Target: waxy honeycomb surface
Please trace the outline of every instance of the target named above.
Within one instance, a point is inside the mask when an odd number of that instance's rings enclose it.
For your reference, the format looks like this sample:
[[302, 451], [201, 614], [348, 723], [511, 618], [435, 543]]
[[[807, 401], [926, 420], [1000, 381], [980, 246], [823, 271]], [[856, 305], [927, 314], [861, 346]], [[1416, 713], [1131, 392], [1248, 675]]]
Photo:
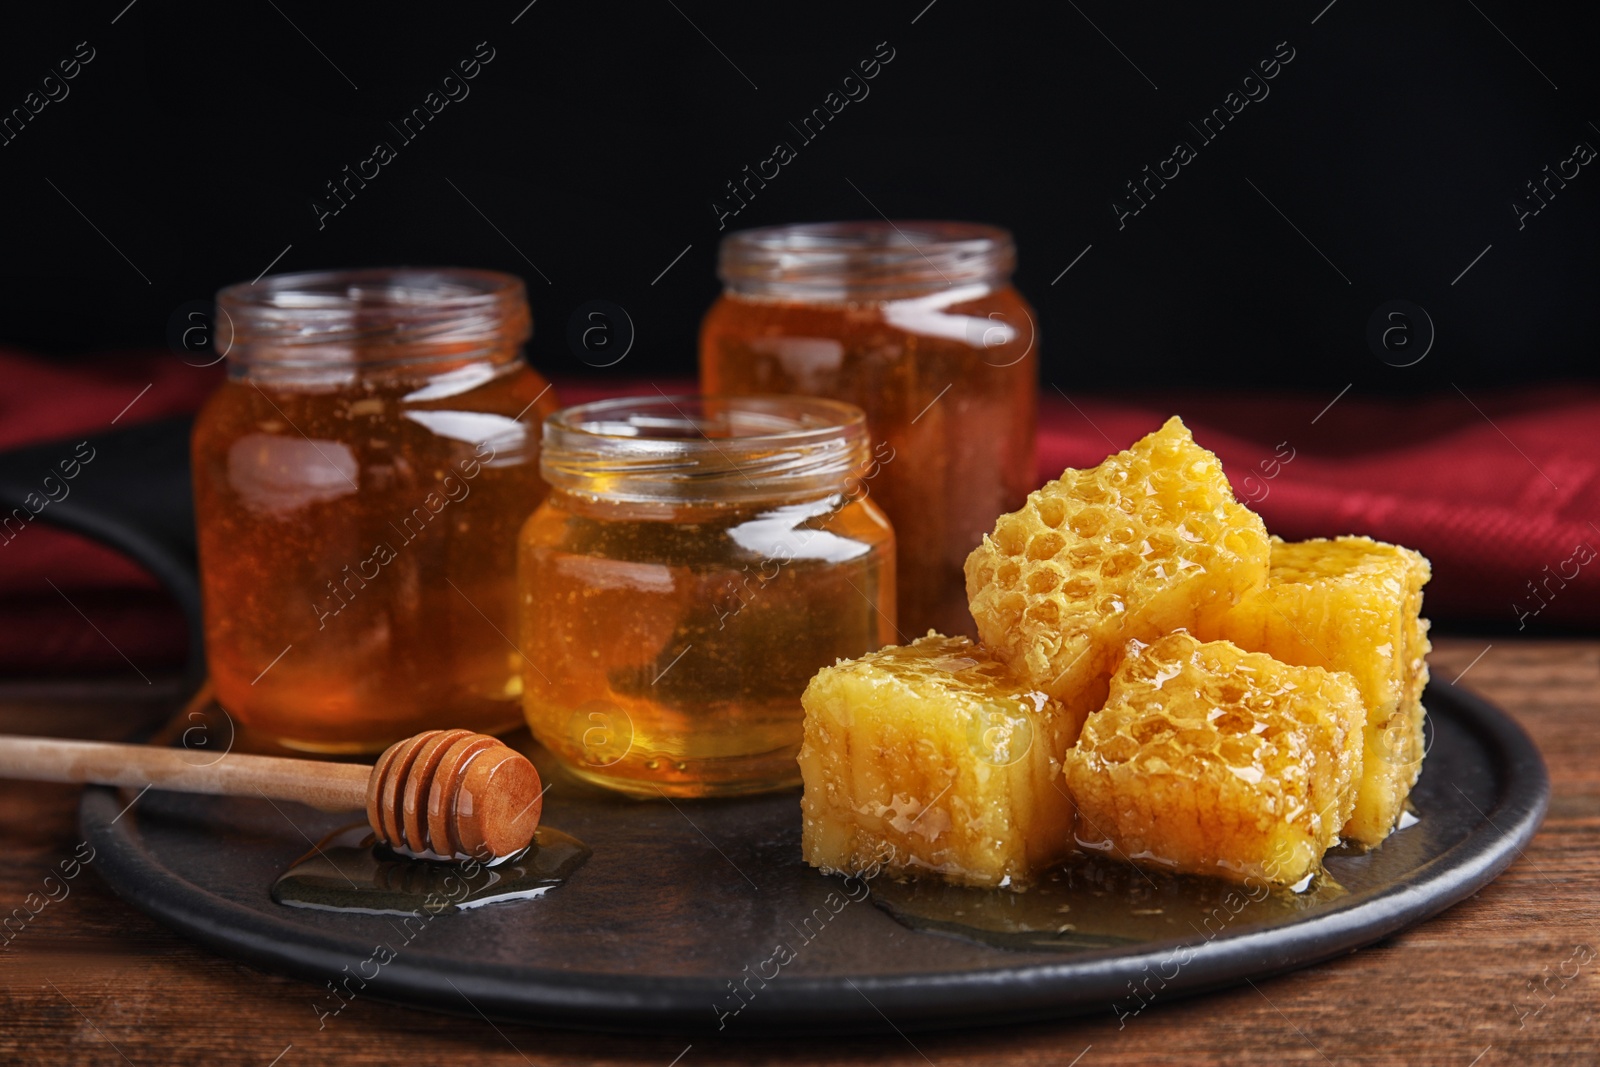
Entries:
[[1169, 632], [1211, 622], [1267, 580], [1269, 542], [1261, 519], [1235, 500], [1217, 457], [1197, 444], [1176, 416], [1157, 431], [1091, 469], [1071, 469], [1030, 495], [1023, 509], [1000, 517], [994, 530], [968, 558], [965, 570], [970, 606], [982, 640], [1026, 683], [1059, 699], [1078, 720], [1105, 701], [1107, 682], [1130, 638], [1149, 642]]
[[1228, 640], [1250, 651], [1264, 652], [1283, 662], [1348, 672], [1359, 686], [1366, 706], [1364, 771], [1353, 815], [1342, 835], [1368, 846], [1381, 842], [1394, 826], [1421, 769], [1424, 713], [1420, 697], [1427, 680], [1428, 623], [1420, 617], [1422, 587], [1432, 573], [1427, 559], [1412, 550], [1359, 537], [1286, 543], [1274, 537], [1268, 582], [1214, 622], [1196, 627], [1198, 637]]
[[1263, 654], [1245, 652], [1227, 642], [1201, 643], [1187, 633], [1175, 633], [1146, 646], [1134, 641], [1111, 683], [1107, 706], [1089, 716], [1076, 747], [1065, 756], [1067, 782], [1078, 808], [1077, 838], [1088, 847], [1106, 848], [1125, 858], [1174, 871], [1293, 884], [1312, 872], [1352, 812], [1362, 761], [1362, 729], [1366, 715], [1359, 690], [1350, 676], [1317, 668], [1286, 665]]
[[819, 671], [804, 693], [805, 727], [799, 761], [803, 779], [803, 849], [806, 862], [826, 870], [852, 873], [881, 868], [898, 873], [934, 872], [953, 882], [987, 886], [1019, 882], [1066, 855], [1072, 849], [1072, 805], [1061, 778], [1061, 756], [1070, 743], [1069, 719], [1054, 700], [1015, 681], [1002, 663], [964, 637], [948, 638], [931, 633], [907, 646], [895, 646]]

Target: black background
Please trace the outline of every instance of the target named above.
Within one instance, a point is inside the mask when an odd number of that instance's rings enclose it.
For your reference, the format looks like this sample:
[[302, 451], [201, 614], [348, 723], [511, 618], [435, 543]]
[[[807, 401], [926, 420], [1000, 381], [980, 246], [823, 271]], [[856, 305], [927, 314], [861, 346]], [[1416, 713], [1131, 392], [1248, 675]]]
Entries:
[[[799, 153], [728, 228], [799, 220], [944, 217], [996, 222], [1014, 230], [1021, 250], [1017, 284], [1039, 309], [1046, 380], [1105, 388], [1181, 383], [1393, 392], [1588, 376], [1595, 372], [1599, 161], [1586, 167], [1520, 230], [1511, 203], [1581, 140], [1600, 147], [1591, 34], [1576, 10], [1492, 0], [1390, 5], [1350, 0], [1215, 5], [1025, 4], [908, 0], [877, 4], [526, 1], [441, 5], [248, 0], [230, 5], [114, 0], [7, 16], [0, 110], [17, 106], [83, 40], [96, 56], [0, 153], [6, 249], [0, 341], [53, 354], [165, 345], [175, 313], [225, 284], [274, 271], [399, 263], [492, 266], [527, 278], [537, 328], [530, 357], [546, 374], [692, 374], [698, 320], [718, 290], [713, 270], [724, 184], [789, 140]], [[596, 373], [567, 345], [567, 319], [592, 298], [627, 308], [638, 337], [625, 362]], [[1438, 335], [1428, 359], [1401, 369], [1381, 361], [1365, 340], [1373, 309], [1397, 298], [1425, 307]], [[1295, 56], [1212, 144], [1188, 130], [1282, 42]], [[482, 43], [495, 57], [410, 145], [390, 129]], [[895, 57], [810, 145], [791, 128], [885, 41]], [[1199, 156], [1119, 231], [1111, 202], [1183, 138]], [[311, 202], [384, 139], [398, 157], [320, 229]]]

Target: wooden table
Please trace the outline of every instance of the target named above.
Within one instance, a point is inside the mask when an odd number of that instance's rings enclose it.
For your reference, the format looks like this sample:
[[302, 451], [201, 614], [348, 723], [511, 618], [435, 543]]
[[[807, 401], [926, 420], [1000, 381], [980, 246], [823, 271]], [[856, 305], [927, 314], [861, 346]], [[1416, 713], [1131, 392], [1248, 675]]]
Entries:
[[[1152, 1006], [1122, 1026], [1110, 1015], [1008, 1029], [900, 1036], [886, 1024], [883, 1037], [843, 1040], [727, 1041], [709, 1037], [621, 1037], [549, 1031], [437, 1015], [358, 999], [321, 1030], [311, 1006], [317, 987], [255, 970], [196, 947], [117, 899], [94, 875], [79, 876], [65, 899], [48, 905], [0, 954], [0, 1063], [135, 1064], [374, 1064], [462, 1062], [476, 1065], [837, 1063], [980, 1064], [1306, 1063], [1478, 1065], [1600, 1062], [1600, 822], [1600, 640], [1529, 641], [1495, 637], [1439, 639], [1432, 662], [1436, 677], [1461, 680], [1510, 711], [1534, 737], [1549, 764], [1555, 792], [1547, 821], [1526, 855], [1484, 891], [1424, 925], [1334, 962], [1234, 990]], [[76, 788], [0, 781], [0, 832], [13, 851], [0, 870], [0, 912], [20, 904], [76, 846]], [[71, 705], [14, 695], [0, 706], [0, 731], [107, 737], [126, 732], [139, 707], [108, 723], [104, 705], [85, 692]]]

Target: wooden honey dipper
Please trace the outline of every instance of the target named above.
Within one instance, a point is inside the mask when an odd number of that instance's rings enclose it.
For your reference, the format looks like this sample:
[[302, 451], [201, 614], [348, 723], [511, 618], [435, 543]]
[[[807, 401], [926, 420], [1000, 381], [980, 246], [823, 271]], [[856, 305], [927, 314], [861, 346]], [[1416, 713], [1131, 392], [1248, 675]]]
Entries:
[[493, 737], [459, 729], [426, 731], [388, 747], [373, 767], [231, 753], [203, 767], [191, 763], [194, 753], [184, 749], [0, 735], [0, 778], [158, 788], [180, 792], [267, 797], [301, 802], [324, 811], [364, 810], [379, 840], [395, 849], [428, 858], [485, 860], [513, 855], [528, 846], [541, 818], [543, 792], [538, 772], [531, 761]]

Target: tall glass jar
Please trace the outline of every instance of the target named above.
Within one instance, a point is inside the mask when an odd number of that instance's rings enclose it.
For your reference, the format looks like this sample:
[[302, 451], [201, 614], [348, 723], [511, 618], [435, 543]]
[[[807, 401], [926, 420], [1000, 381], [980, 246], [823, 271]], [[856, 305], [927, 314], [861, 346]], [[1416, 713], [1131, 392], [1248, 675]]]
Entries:
[[736, 232], [723, 239], [718, 270], [726, 289], [704, 318], [700, 343], [701, 380], [707, 393], [816, 395], [847, 401], [866, 410], [873, 438], [891, 448], [870, 494], [888, 515], [898, 534], [899, 619], [906, 633], [973, 634], [961, 568], [999, 514], [1019, 507], [1032, 487], [1037, 396], [1037, 344], [1032, 310], [1010, 283], [1015, 256], [1012, 239], [1004, 229], [965, 223], [934, 221], [805, 224]]
[[520, 358], [532, 325], [523, 286], [515, 276], [473, 270], [388, 269], [282, 275], [224, 289], [218, 296], [218, 343], [227, 346], [228, 381], [206, 403], [195, 426], [192, 449], [207, 651], [216, 697], [242, 727], [261, 738], [297, 749], [325, 752], [373, 752], [422, 729], [447, 726], [499, 732], [519, 723], [522, 657], [514, 645], [516, 531], [547, 492], [538, 472], [538, 424], [558, 406], [546, 382]]
[[606, 401], [567, 409], [545, 421], [542, 467], [552, 492], [522, 530], [519, 571], [526, 716], [534, 736], [583, 779], [638, 795], [703, 796], [756, 792], [796, 785], [803, 718], [800, 697], [813, 673], [843, 657], [857, 657], [894, 641], [894, 534], [864, 490], [874, 474], [864, 415], [852, 405], [812, 398], [706, 398], [657, 396]]

